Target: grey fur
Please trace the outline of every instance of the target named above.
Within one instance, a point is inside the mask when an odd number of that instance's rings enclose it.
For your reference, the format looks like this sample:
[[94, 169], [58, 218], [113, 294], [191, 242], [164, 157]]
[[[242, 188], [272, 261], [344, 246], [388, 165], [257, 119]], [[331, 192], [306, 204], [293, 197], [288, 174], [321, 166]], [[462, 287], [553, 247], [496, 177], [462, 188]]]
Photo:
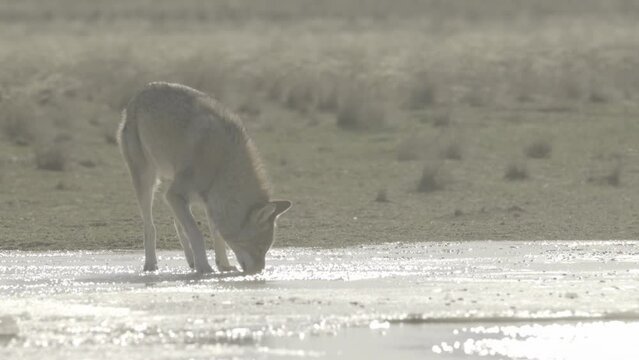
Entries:
[[[272, 201], [268, 182], [256, 149], [239, 118], [214, 99], [203, 93], [183, 85], [155, 82], [142, 89], [129, 103], [123, 114], [123, 119], [118, 132], [118, 139], [123, 156], [129, 168], [144, 222], [145, 270], [157, 270], [155, 247], [155, 231], [151, 209], [156, 185], [161, 180], [170, 183], [164, 196], [176, 218], [175, 226], [189, 265], [199, 272], [210, 272], [203, 237], [190, 211], [192, 201], [202, 201], [205, 205], [214, 237], [214, 246], [218, 270], [231, 270], [226, 253], [225, 240], [232, 249], [245, 272], [255, 273], [263, 270], [265, 254], [272, 244], [275, 219], [290, 207], [288, 200]], [[222, 238], [214, 236], [216, 228]]]

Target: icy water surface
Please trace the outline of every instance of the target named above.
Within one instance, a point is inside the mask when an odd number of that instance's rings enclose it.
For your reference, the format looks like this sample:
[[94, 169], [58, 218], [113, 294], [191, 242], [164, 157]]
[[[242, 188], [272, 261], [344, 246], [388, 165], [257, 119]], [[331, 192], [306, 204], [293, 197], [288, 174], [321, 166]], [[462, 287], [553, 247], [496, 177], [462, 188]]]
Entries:
[[0, 359], [112, 359], [120, 356], [127, 359], [210, 359], [215, 358], [262, 359], [333, 358], [356, 359], [432, 359], [499, 358], [541, 359], [639, 359], [636, 343], [639, 332], [639, 241], [503, 242], [392, 244], [328, 250], [300, 248], [274, 249], [269, 254], [264, 274], [248, 277], [233, 274], [198, 276], [189, 271], [180, 252], [161, 252], [159, 272], [147, 274], [141, 272], [142, 252], [0, 252]]

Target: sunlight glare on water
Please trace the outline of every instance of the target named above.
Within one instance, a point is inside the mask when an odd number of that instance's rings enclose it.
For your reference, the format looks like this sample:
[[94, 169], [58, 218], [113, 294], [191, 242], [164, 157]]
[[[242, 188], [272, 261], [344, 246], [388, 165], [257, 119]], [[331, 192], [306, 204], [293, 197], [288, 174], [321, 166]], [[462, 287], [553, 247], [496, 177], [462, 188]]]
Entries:
[[635, 345], [639, 331], [639, 323], [628, 323], [620, 321], [613, 321], [607, 322], [595, 321], [590, 322], [520, 325], [522, 324], [465, 327], [454, 331], [456, 337], [460, 339], [455, 341], [445, 341], [432, 347], [432, 351], [437, 354], [462, 354], [480, 356], [495, 356], [513, 358], [524, 358], [549, 360], [556, 359], [639, 359], [639, 349]]
[[394, 244], [337, 249], [286, 248], [269, 251], [266, 270], [258, 275], [219, 274], [197, 275], [188, 268], [180, 252], [159, 252], [160, 271], [142, 274], [142, 252], [0, 252], [0, 358], [42, 359], [44, 354], [53, 359], [116, 358], [147, 359], [150, 354], [164, 359], [225, 357], [230, 358], [372, 358], [382, 355], [386, 358], [419, 359], [429, 356], [448, 358], [487, 356], [550, 359], [559, 351], [575, 359], [592, 354], [636, 355], [631, 336], [639, 331], [638, 242], [497, 242]]

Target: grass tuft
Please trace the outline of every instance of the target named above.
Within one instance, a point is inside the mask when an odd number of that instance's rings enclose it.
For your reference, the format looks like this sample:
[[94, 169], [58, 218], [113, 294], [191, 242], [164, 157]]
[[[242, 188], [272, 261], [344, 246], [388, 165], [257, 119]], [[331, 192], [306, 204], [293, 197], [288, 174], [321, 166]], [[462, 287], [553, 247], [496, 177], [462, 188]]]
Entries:
[[24, 100], [16, 99], [11, 101], [5, 101], [0, 104], [0, 124], [3, 135], [14, 144], [23, 146], [30, 145], [36, 140], [36, 130], [35, 119], [36, 113], [35, 109], [37, 105]]
[[602, 174], [598, 175], [592, 175], [588, 177], [587, 182], [602, 185], [607, 185], [615, 187], [619, 187], [622, 183], [621, 179], [623, 171], [623, 164], [621, 160], [617, 160], [612, 167], [610, 167], [608, 171]]
[[380, 202], [385, 203], [390, 202], [388, 198], [388, 194], [386, 189], [380, 189], [377, 194], [376, 198], [375, 199], [376, 202]]
[[435, 104], [437, 99], [437, 94], [436, 85], [427, 72], [421, 72], [415, 76], [415, 78], [410, 89], [408, 100], [408, 108], [414, 110], [424, 109]]
[[65, 171], [68, 166], [68, 157], [66, 149], [59, 143], [51, 143], [49, 144], [36, 144], [34, 148], [36, 166], [38, 170], [57, 171]]
[[452, 160], [461, 160], [463, 156], [462, 151], [462, 147], [459, 141], [453, 140], [446, 145], [445, 145], [441, 152], [441, 154], [442, 158]]
[[505, 179], [511, 181], [516, 181], [525, 180], [529, 178], [529, 174], [528, 169], [525, 162], [512, 162], [507, 165], [504, 176]]
[[617, 163], [617, 165], [612, 168], [610, 172], [605, 178], [606, 183], [611, 186], [617, 187], [621, 185], [621, 178], [623, 167], [621, 163]]
[[442, 171], [442, 162], [427, 162], [424, 166], [422, 173], [417, 186], [417, 191], [427, 193], [436, 191], [444, 189], [446, 184], [447, 180]]
[[85, 159], [78, 162], [78, 164], [86, 168], [95, 168], [97, 165], [93, 160], [89, 159]]
[[403, 141], [398, 145], [397, 152], [396, 156], [398, 161], [412, 161], [421, 159], [424, 157], [425, 153], [424, 139], [414, 136], [413, 136]]
[[552, 150], [552, 145], [550, 141], [546, 139], [537, 139], [531, 143], [524, 149], [524, 153], [527, 157], [535, 159], [540, 159], [549, 158], [551, 154]]
[[449, 109], [444, 110], [428, 111], [420, 115], [420, 122], [425, 124], [429, 123], [435, 127], [447, 127], [453, 124], [451, 114]]
[[337, 126], [342, 129], [349, 130], [378, 130], [384, 128], [386, 124], [386, 111], [380, 100], [365, 92], [353, 90], [348, 93], [341, 99], [337, 115]]

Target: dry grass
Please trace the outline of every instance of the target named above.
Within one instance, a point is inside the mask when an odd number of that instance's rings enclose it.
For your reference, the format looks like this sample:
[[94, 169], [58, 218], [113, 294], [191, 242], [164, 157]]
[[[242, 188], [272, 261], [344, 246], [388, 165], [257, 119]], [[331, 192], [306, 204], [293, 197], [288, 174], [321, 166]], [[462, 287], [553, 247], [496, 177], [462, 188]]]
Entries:
[[376, 198], [375, 199], [376, 202], [381, 202], [383, 203], [390, 202], [389, 197], [388, 199], [388, 194], [386, 189], [380, 189], [377, 194]]
[[214, 50], [203, 50], [210, 47], [204, 47], [204, 49], [196, 51], [188, 56], [182, 58], [172, 59], [154, 72], [150, 71], [146, 78], [150, 78], [157, 77], [159, 73], [161, 77], [168, 81], [181, 83], [208, 93], [217, 98], [223, 100], [229, 95], [229, 79], [233, 73], [238, 70], [233, 69], [233, 63], [226, 59], [229, 54]]
[[64, 146], [59, 143], [49, 143], [47, 144], [36, 144], [34, 148], [35, 161], [37, 169], [41, 170], [56, 171], [65, 171], [68, 167], [69, 162], [68, 151]]
[[[278, 41], [280, 35], [267, 25], [257, 24], [248, 37], [241, 27], [235, 32], [217, 33], [206, 28], [196, 28], [186, 44], [182, 36], [168, 37], [157, 34], [163, 45], [155, 45], [153, 31], [127, 32], [127, 36], [104, 37], [98, 33], [91, 33], [74, 43], [58, 42], [49, 57], [43, 55], [51, 51], [44, 42], [30, 42], [30, 55], [17, 41], [0, 60], [6, 71], [0, 78], [3, 83], [20, 91], [37, 83], [50, 83], [39, 92], [39, 102], [45, 103], [62, 99], [71, 103], [85, 102], [87, 115], [104, 111], [105, 104], [112, 111], [119, 112], [135, 91], [151, 79], [181, 82], [212, 94], [224, 101], [236, 97], [253, 98], [262, 96], [287, 108], [307, 114], [318, 110], [336, 113], [338, 126], [347, 129], [383, 128], [388, 120], [385, 109], [406, 108], [429, 111], [424, 121], [442, 127], [452, 125], [449, 111], [438, 112], [436, 107], [444, 103], [451, 108], [462, 106], [485, 107], [495, 106], [566, 107], [577, 102], [615, 104], [620, 100], [639, 99], [639, 74], [632, 70], [639, 66], [639, 59], [622, 55], [635, 43], [635, 26], [626, 24], [587, 23], [595, 32], [612, 34], [593, 39], [578, 32], [569, 36], [564, 33], [560, 22], [550, 22], [538, 37], [533, 38], [514, 21], [507, 37], [469, 23], [455, 31], [424, 32], [418, 23], [406, 21], [391, 36], [381, 29], [373, 28], [364, 33], [327, 27], [322, 31], [295, 36], [284, 42]], [[460, 11], [461, 7], [449, 7], [442, 3], [434, 7], [428, 16], [438, 17], [437, 12]], [[584, 20], [577, 19], [574, 28], [586, 27]], [[478, 52], [463, 44], [472, 43], [483, 50]], [[293, 33], [300, 29], [294, 24], [286, 28]], [[432, 55], [421, 60], [424, 52]], [[487, 16], [490, 12], [475, 9]]]
[[35, 105], [30, 103], [24, 99], [8, 99], [0, 103], [0, 124], [3, 135], [8, 140], [17, 145], [30, 145], [36, 140], [37, 134], [37, 128], [35, 110]]
[[521, 161], [513, 161], [507, 165], [504, 176], [505, 179], [511, 181], [519, 181], [528, 179], [530, 177], [529, 173], [528, 168], [525, 162]]
[[622, 182], [622, 177], [624, 170], [624, 164], [621, 155], [613, 155], [610, 160], [606, 163], [599, 166], [599, 171], [591, 171], [591, 174], [587, 177], [587, 182], [599, 185], [606, 185], [610, 186], [617, 187], [621, 186]]
[[435, 127], [448, 127], [453, 124], [452, 117], [450, 109], [446, 108], [447, 109], [439, 109], [429, 110], [419, 114], [419, 119], [421, 123], [430, 124]]
[[400, 143], [397, 148], [396, 155], [397, 161], [412, 161], [416, 160], [423, 159], [427, 152], [426, 139], [419, 137], [415, 136], [411, 136], [405, 140]]
[[318, 86], [317, 79], [313, 79], [309, 74], [299, 74], [297, 77], [291, 80], [284, 95], [284, 105], [290, 109], [304, 113], [308, 113], [312, 112], [317, 108], [319, 101], [319, 96], [320, 87]]
[[336, 123], [339, 128], [347, 130], [379, 130], [387, 126], [386, 119], [386, 110], [383, 104], [383, 100], [373, 95], [369, 94], [363, 89], [354, 89], [347, 93], [340, 99], [338, 111], [336, 115]]
[[[114, 133], [121, 108], [140, 87], [150, 80], [177, 81], [206, 91], [242, 113], [280, 192], [303, 200], [297, 214], [310, 214], [318, 207], [352, 209], [364, 206], [351, 188], [358, 183], [373, 201], [378, 189], [410, 187], [426, 192], [447, 189], [430, 197], [434, 202], [411, 203], [410, 194], [396, 192], [393, 203], [419, 207], [376, 207], [399, 211], [393, 217], [407, 223], [406, 228], [425, 229], [410, 222], [411, 213], [449, 214], [472, 197], [467, 213], [512, 195], [540, 202], [573, 201], [587, 210], [593, 201], [585, 189], [569, 185], [587, 178], [582, 172], [591, 164], [584, 157], [593, 147], [619, 143], [633, 157], [626, 168], [604, 164], [590, 181], [620, 188], [610, 193], [627, 195], [637, 184], [636, 154], [635, 107], [639, 102], [639, 59], [636, 55], [639, 6], [625, 0], [543, 0], [528, 2], [501, 0], [397, 0], [315, 0], [213, 1], [196, 0], [168, 1], [113, 0], [100, 5], [80, 0], [0, 1], [0, 92], [1, 162], [5, 162], [3, 186], [9, 187], [28, 177], [31, 188], [14, 186], [3, 193], [13, 193], [41, 198], [38, 188], [49, 190], [56, 182], [39, 183], [30, 154], [35, 153], [39, 168], [60, 169], [69, 172], [40, 174], [55, 178], [77, 178], [82, 180], [82, 193], [61, 192], [56, 195], [81, 197], [109, 188], [108, 216], [125, 219], [136, 214], [126, 171], [116, 147]], [[552, 141], [532, 151], [532, 158], [549, 158], [541, 163], [522, 156], [523, 144], [515, 141], [530, 134], [553, 134]], [[524, 161], [535, 166], [533, 179], [549, 183], [548, 190], [539, 195], [536, 181], [509, 184], [494, 177], [516, 180], [531, 177]], [[572, 237], [574, 233], [535, 232], [534, 228], [521, 230], [524, 237]], [[316, 224], [292, 212], [293, 223], [310, 230]], [[470, 135], [460, 141], [442, 139], [442, 134], [459, 131]], [[71, 157], [65, 150], [71, 141], [80, 159], [93, 159], [98, 166]], [[125, 237], [111, 229], [100, 236], [106, 241]], [[72, 140], [54, 141], [54, 135], [62, 131], [74, 135]], [[45, 215], [52, 205], [44, 202], [35, 210]], [[512, 155], [524, 157], [522, 163], [505, 164]], [[447, 170], [464, 186], [451, 186]], [[477, 224], [465, 228], [464, 234], [476, 234]], [[458, 228], [441, 235], [461, 236]], [[557, 210], [556, 219], [571, 211]], [[439, 222], [427, 229], [440, 232]], [[359, 134], [373, 129], [384, 134]], [[411, 160], [428, 161], [424, 168]], [[514, 114], [518, 122], [503, 121]], [[329, 221], [340, 227], [337, 215]], [[4, 210], [3, 217], [12, 216], [12, 210]], [[63, 238], [67, 227], [56, 230]], [[383, 213], [376, 224], [385, 225]], [[358, 238], [341, 234], [336, 239]], [[357, 229], [349, 223], [344, 229]]]
[[104, 125], [106, 126], [102, 126], [102, 136], [105, 142], [110, 145], [117, 145], [117, 135], [116, 131], [115, 126], [108, 126]]
[[77, 187], [69, 183], [68, 181], [67, 181], [62, 180], [58, 181], [54, 187], [55, 190], [62, 191], [66, 191], [77, 190]]
[[454, 160], [461, 160], [463, 156], [462, 146], [461, 142], [457, 139], [453, 139], [446, 144], [441, 151], [441, 157], [445, 159]]
[[535, 159], [542, 159], [549, 158], [551, 154], [552, 150], [552, 145], [550, 141], [546, 139], [541, 138], [535, 140], [526, 146], [524, 150], [524, 153], [527, 157]]
[[414, 110], [422, 109], [434, 105], [437, 100], [437, 82], [426, 72], [422, 72], [415, 75], [409, 91], [407, 108]]
[[447, 127], [451, 125], [452, 123], [450, 111], [446, 110], [445, 111], [441, 111], [435, 112], [432, 116], [432, 122], [433, 126], [438, 127]]
[[258, 119], [262, 112], [257, 99], [253, 97], [245, 99], [237, 108], [237, 112], [245, 119], [250, 120]]
[[399, 143], [396, 150], [396, 159], [399, 161], [413, 161], [439, 157], [443, 159], [454, 160], [461, 160], [463, 157], [463, 146], [462, 142], [459, 138], [443, 133], [436, 133], [429, 136], [419, 135], [412, 135]]
[[613, 167], [608, 175], [604, 178], [607, 184], [616, 187], [621, 185], [621, 179], [623, 168], [622, 164], [618, 163], [617, 165]]
[[178, 3], [168, 0], [155, 0], [152, 7], [147, 1], [115, 0], [109, 1], [109, 6], [100, 6], [81, 0], [52, 0], [44, 2], [36, 0], [23, 0], [19, 2], [7, 1], [0, 3], [0, 13], [3, 21], [12, 22], [37, 21], [43, 23], [64, 23], [72, 20], [79, 23], [120, 25], [135, 21], [147, 26], [154, 26], [160, 31], [167, 27], [188, 24], [207, 25], [211, 23], [227, 25], [231, 23], [242, 24], [255, 19], [282, 24], [294, 21], [306, 21], [327, 18], [352, 22], [356, 20], [374, 20], [380, 23], [391, 22], [397, 19], [422, 19], [434, 24], [430, 31], [439, 31], [445, 21], [485, 23], [506, 19], [539, 20], [543, 25], [545, 20], [565, 14], [572, 14], [576, 17], [592, 17], [608, 15], [625, 16], [634, 19], [639, 13], [639, 5], [625, 0], [581, 0], [577, 3], [563, 0], [538, 0], [534, 2], [514, 2], [505, 0], [461, 1], [455, 2], [436, 0], [396, 0], [391, 2], [383, 0], [326, 0], [319, 2], [312, 0], [266, 0], [258, 2], [247, 0], [237, 0], [230, 3], [223, 1], [184, 0]]
[[94, 168], [97, 166], [96, 162], [90, 159], [79, 160], [78, 164], [86, 168]]
[[417, 186], [417, 191], [427, 193], [436, 191], [444, 189], [446, 185], [449, 181], [449, 177], [447, 175], [443, 170], [443, 163], [434, 161], [426, 163], [423, 168], [422, 173]]

